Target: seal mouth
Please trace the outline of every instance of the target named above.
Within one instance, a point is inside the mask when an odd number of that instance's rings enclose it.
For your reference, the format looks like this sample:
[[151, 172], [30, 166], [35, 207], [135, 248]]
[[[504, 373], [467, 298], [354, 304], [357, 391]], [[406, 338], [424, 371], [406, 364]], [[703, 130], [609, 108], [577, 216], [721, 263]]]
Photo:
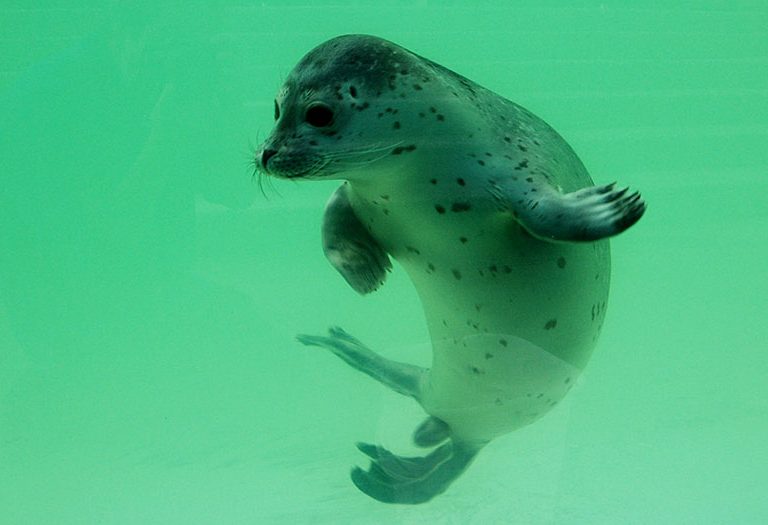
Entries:
[[403, 146], [404, 140], [391, 143], [373, 144], [358, 148], [349, 149], [339, 152], [325, 152], [321, 154], [312, 150], [302, 150], [300, 154], [296, 154], [289, 148], [263, 148], [254, 155], [254, 164], [257, 171], [269, 176], [281, 179], [323, 179], [336, 177], [341, 173], [365, 170], [391, 155], [398, 155], [415, 150], [416, 146], [412, 144]]
[[257, 172], [272, 177], [282, 179], [317, 178], [320, 174], [325, 175], [324, 171], [330, 163], [326, 158], [306, 151], [297, 154], [289, 148], [262, 146], [254, 155], [252, 162]]
[[287, 174], [275, 175], [276, 176], [287, 179], [314, 179], [321, 178], [319, 174], [328, 175], [328, 174], [325, 170], [330, 163], [327, 161], [318, 161], [316, 164], [302, 171]]
[[319, 160], [306, 168], [295, 170], [286, 170], [279, 167], [272, 166], [268, 163], [257, 164], [257, 170], [262, 174], [279, 179], [291, 180], [296, 179], [314, 179], [321, 178], [320, 175], [326, 175], [325, 171], [330, 162], [323, 160]]

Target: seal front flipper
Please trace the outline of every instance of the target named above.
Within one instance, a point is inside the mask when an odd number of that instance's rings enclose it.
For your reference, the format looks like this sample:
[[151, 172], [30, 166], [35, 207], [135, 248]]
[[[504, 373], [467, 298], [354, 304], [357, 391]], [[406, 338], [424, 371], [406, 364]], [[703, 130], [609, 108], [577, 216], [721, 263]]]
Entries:
[[337, 189], [326, 205], [322, 228], [322, 244], [324, 253], [331, 264], [344, 278], [354, 290], [361, 294], [366, 294], [374, 291], [382, 285], [386, 277], [386, 273], [392, 269], [391, 262], [386, 252], [370, 234], [354, 213], [347, 196], [347, 183]]
[[568, 193], [561, 193], [548, 185], [534, 185], [536, 179], [526, 179], [535, 181], [526, 187], [524, 182], [505, 178], [503, 182], [491, 181], [489, 190], [502, 210], [510, 211], [529, 233], [543, 240], [574, 242], [583, 241], [593, 241], [619, 234], [637, 222], [645, 212], [646, 204], [638, 192], [628, 194], [628, 188], [616, 189], [615, 183], [601, 186], [592, 186]]

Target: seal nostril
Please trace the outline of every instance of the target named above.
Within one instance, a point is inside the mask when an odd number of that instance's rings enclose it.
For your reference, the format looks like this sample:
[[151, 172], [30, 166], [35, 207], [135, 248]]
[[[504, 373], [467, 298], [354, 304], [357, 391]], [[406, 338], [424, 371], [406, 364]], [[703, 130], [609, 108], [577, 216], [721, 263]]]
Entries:
[[262, 166], [266, 169], [267, 165], [269, 159], [274, 156], [277, 152], [276, 150], [270, 149], [265, 149], [262, 153], [261, 162]]

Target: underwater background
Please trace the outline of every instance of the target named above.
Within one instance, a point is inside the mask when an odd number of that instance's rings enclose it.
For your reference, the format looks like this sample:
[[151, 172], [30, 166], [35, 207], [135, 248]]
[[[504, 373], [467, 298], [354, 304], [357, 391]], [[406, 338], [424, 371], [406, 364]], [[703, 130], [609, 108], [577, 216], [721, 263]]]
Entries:
[[[768, 510], [768, 2], [754, 1], [412, 1], [30, 2], [4, 0], [0, 16], [0, 524], [503, 523], [767, 523]], [[274, 96], [290, 69], [308, 50], [331, 37], [350, 32], [382, 36], [460, 73], [535, 112], [560, 132], [575, 149], [598, 184], [618, 180], [640, 190], [650, 206], [640, 223], [613, 240], [612, 292], [603, 333], [590, 365], [566, 400], [539, 422], [493, 441], [448, 491], [428, 504], [413, 507], [381, 504], [361, 494], [347, 478], [352, 465], [367, 465], [354, 442], [375, 442], [405, 454], [414, 452], [409, 436], [424, 415], [413, 401], [392, 393], [327, 353], [295, 342], [296, 333], [321, 333], [336, 323], [390, 358], [428, 366], [431, 354], [425, 322], [414, 288], [397, 264], [385, 287], [371, 296], [359, 297], [326, 262], [320, 248], [319, 227], [324, 203], [338, 183], [264, 180], [261, 193], [250, 162], [272, 125]]]

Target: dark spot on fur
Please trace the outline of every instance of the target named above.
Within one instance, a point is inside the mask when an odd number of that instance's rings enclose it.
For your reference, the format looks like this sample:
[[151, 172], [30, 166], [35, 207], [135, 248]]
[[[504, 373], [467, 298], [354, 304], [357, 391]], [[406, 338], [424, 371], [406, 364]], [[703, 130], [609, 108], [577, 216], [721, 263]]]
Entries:
[[479, 160], [477, 161], [479, 165], [484, 166], [485, 166], [485, 162], [483, 160]]
[[562, 269], [565, 268], [566, 264], [566, 259], [562, 256], [557, 259], [557, 266]]
[[454, 212], [462, 212], [469, 211], [471, 208], [470, 204], [465, 202], [456, 202], [451, 205], [451, 211]]
[[411, 246], [406, 246], [407, 251], [408, 251], [417, 255], [420, 255], [420, 251], [416, 248]]
[[467, 243], [468, 239], [467, 238], [462, 236], [462, 237], [459, 238], [459, 239], [462, 244]]
[[436, 119], [439, 121], [444, 121], [445, 119], [445, 117], [441, 114], [437, 114]]
[[545, 330], [549, 330], [555, 328], [557, 324], [557, 320], [556, 319], [552, 319], [548, 321], [547, 322], [544, 327]]
[[465, 186], [466, 183], [464, 179], [462, 178], [458, 178], [457, 181], [458, 185], [463, 186]]
[[527, 152], [527, 148], [523, 145], [522, 144], [518, 144], [518, 147], [521, 151], [526, 152]]
[[462, 276], [459, 270], [455, 269], [452, 269], [452, 273], [454, 277], [458, 280], [459, 280], [463, 277]]
[[414, 84], [413, 86], [414, 90], [416, 90], [418, 91], [423, 89], [421, 85], [417, 84]]
[[507, 340], [502, 338], [502, 339], [499, 340], [499, 344], [504, 347], [506, 347], [508, 346], [508, 342]]
[[493, 354], [486, 352], [484, 356], [486, 360], [487, 359], [490, 359], [494, 357]]
[[416, 145], [410, 145], [406, 146], [399, 146], [394, 148], [392, 152], [393, 155], [399, 155], [403, 153], [404, 152], [411, 152], [415, 150], [416, 149]]
[[518, 165], [513, 169], [517, 170], [521, 170], [528, 167], [528, 161], [527, 159], [518, 163]]
[[427, 266], [428, 270], [430, 273], [435, 271], [436, 268], [435, 267], [432, 263], [428, 263]]
[[436, 211], [440, 214], [444, 214], [446, 211], [446, 210], [442, 205], [436, 204], [435, 207]]
[[393, 128], [396, 129], [400, 129], [401, 125], [399, 121], [395, 121], [393, 124]]
[[354, 86], [350, 86], [349, 88], [349, 92], [351, 97], [356, 98], [357, 94], [357, 91], [355, 87]]

